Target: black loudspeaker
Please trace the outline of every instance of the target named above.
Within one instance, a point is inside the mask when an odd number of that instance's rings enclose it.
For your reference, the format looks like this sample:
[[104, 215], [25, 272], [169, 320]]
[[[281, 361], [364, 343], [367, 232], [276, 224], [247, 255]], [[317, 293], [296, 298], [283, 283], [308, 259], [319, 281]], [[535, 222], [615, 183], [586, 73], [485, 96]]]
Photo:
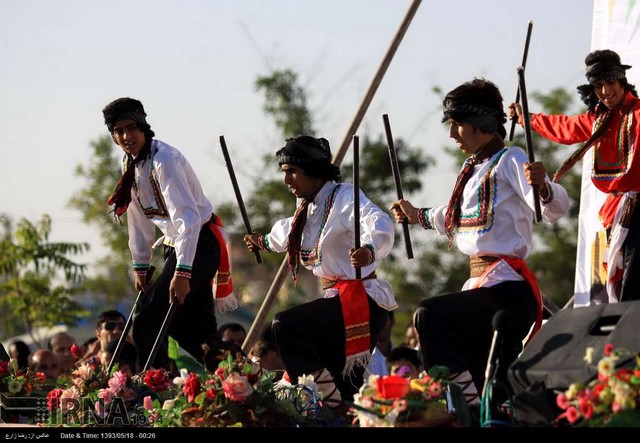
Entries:
[[[529, 425], [547, 424], [556, 416], [555, 397], [557, 391], [564, 391], [574, 382], [587, 383], [597, 375], [597, 363], [602, 356], [604, 347], [607, 343], [636, 352], [640, 352], [640, 300], [618, 303], [565, 309], [551, 316], [537, 334], [525, 347], [521, 355], [509, 368], [508, 378], [514, 392], [514, 404], [517, 416], [518, 409]], [[593, 361], [589, 365], [584, 359], [588, 347], [594, 348]]]
[[9, 361], [10, 359], [10, 357], [4, 347], [4, 345], [0, 343], [0, 361]]

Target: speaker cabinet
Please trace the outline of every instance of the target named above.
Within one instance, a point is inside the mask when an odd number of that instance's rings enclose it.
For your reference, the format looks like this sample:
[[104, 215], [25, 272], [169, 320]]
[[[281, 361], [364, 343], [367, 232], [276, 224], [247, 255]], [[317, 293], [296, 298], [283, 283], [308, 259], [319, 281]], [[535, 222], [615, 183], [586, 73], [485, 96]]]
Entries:
[[[537, 334], [527, 345], [519, 357], [509, 368], [508, 378], [513, 390], [517, 410], [518, 399], [529, 399], [533, 396], [539, 399], [544, 391], [547, 402], [554, 402], [542, 415], [548, 420], [552, 418], [555, 402], [555, 391], [565, 390], [574, 382], [587, 383], [597, 375], [597, 364], [603, 354], [604, 347], [607, 343], [636, 352], [640, 352], [640, 300], [619, 303], [564, 309], [551, 316]], [[592, 364], [588, 364], [584, 359], [588, 347], [594, 348]], [[627, 365], [631, 360], [620, 361], [619, 366]]]

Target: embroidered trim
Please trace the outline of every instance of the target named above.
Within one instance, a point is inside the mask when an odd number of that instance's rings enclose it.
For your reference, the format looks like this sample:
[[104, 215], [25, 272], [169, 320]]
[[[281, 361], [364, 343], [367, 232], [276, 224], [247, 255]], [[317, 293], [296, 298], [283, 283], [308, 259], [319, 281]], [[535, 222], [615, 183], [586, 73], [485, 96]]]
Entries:
[[158, 147], [152, 144], [151, 152], [149, 159], [143, 161], [136, 165], [136, 172], [139, 171], [141, 176], [146, 173], [145, 168], [148, 168], [148, 172], [154, 199], [157, 207], [144, 207], [140, 201], [140, 198], [136, 180], [135, 179], [132, 187], [136, 199], [140, 205], [146, 217], [150, 219], [155, 218], [169, 219], [170, 218], [167, 207], [162, 194], [156, 171], [153, 166], [154, 158], [158, 151]]
[[323, 207], [323, 217], [318, 230], [318, 235], [316, 243], [312, 249], [301, 249], [300, 254], [301, 263], [305, 268], [309, 269], [320, 266], [322, 261], [321, 257], [322, 257], [320, 245], [320, 238], [328, 219], [330, 211], [334, 204], [337, 192], [340, 188], [342, 184], [338, 184], [332, 192], [330, 196], [325, 200]]
[[133, 267], [134, 275], [138, 276], [142, 276], [146, 275], [150, 265], [149, 263], [133, 263]]
[[431, 209], [432, 208], [420, 208], [418, 211], [418, 222], [421, 227], [426, 230], [429, 229], [434, 229], [433, 225], [430, 223], [429, 218], [429, 213]]
[[258, 246], [262, 251], [269, 252], [273, 252], [272, 248], [270, 247], [269, 234], [265, 235], [260, 235], [258, 239]]
[[[602, 143], [598, 142], [594, 144], [594, 154], [592, 158], [592, 178], [595, 180], [610, 181], [619, 178], [628, 172], [632, 160], [634, 149], [634, 144], [632, 132], [633, 120], [633, 110], [634, 106], [630, 106], [629, 111], [622, 116], [617, 133], [616, 139], [617, 143], [615, 151], [618, 155], [615, 162], [605, 162], [601, 154], [601, 149]], [[601, 114], [594, 123], [593, 132], [600, 126], [606, 114]]]
[[507, 152], [507, 148], [500, 151], [495, 157], [489, 168], [481, 179], [476, 192], [478, 201], [475, 212], [461, 214], [460, 222], [458, 228], [458, 234], [473, 234], [490, 231], [493, 226], [494, 220], [495, 206], [497, 195], [497, 177], [495, 169], [502, 156]]
[[192, 272], [192, 268], [191, 266], [181, 265], [177, 265], [174, 274], [176, 276], [191, 278]]
[[374, 246], [370, 244], [366, 244], [362, 246], [366, 248], [369, 250], [370, 254], [370, 262], [371, 264], [375, 262], [375, 253]]
[[551, 202], [554, 198], [554, 192], [553, 188], [549, 183], [545, 183], [548, 193], [548, 195], [546, 199], [541, 198], [541, 203], [543, 204], [547, 204]]

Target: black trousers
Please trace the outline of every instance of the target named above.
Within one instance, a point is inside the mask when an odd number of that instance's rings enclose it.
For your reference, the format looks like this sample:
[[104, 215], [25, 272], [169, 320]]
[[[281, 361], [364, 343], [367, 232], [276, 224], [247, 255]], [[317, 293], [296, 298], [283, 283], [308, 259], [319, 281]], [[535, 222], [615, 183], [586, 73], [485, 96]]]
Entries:
[[[190, 292], [182, 305], [176, 301], [176, 310], [165, 336], [159, 346], [152, 367], [169, 369], [168, 346], [168, 335], [172, 336], [184, 350], [197, 360], [202, 362], [203, 352], [202, 343], [215, 343], [219, 341], [212, 288], [212, 281], [218, 269], [220, 261], [220, 245], [207, 223], [201, 228], [196, 252], [192, 267], [192, 275], [190, 281]], [[151, 352], [169, 307], [169, 289], [176, 267], [176, 255], [173, 247], [165, 247], [163, 268], [150, 289], [144, 294], [134, 315], [133, 328], [133, 337], [138, 353], [139, 368], [143, 368]]]
[[[356, 367], [351, 375], [346, 377], [341, 375], [346, 361], [345, 352], [345, 326], [339, 297], [317, 299], [294, 307], [276, 314], [272, 323], [272, 332], [287, 372], [294, 384], [299, 376], [313, 373], [324, 368], [330, 372], [343, 400], [350, 401], [363, 383], [364, 368], [360, 366]], [[369, 322], [371, 339], [370, 350], [372, 351], [377, 341], [378, 336], [383, 329], [387, 318], [387, 312], [368, 296], [370, 318]]]
[[484, 386], [486, 368], [493, 337], [493, 328], [492, 323], [494, 314], [501, 310], [506, 310], [508, 323], [502, 336], [502, 345], [499, 350], [499, 363], [495, 381], [507, 386], [507, 367], [515, 361], [522, 349], [522, 341], [527, 335], [536, 318], [536, 302], [531, 288], [526, 281], [510, 281], [486, 288], [480, 288], [428, 298], [420, 303], [414, 314], [414, 323], [418, 333], [424, 366], [426, 370], [437, 364], [448, 367], [452, 373], [469, 370], [479, 394]]
[[637, 196], [634, 211], [631, 217], [630, 224], [628, 228], [628, 232], [623, 245], [623, 274], [620, 293], [620, 301], [625, 301], [640, 300], [640, 197]]

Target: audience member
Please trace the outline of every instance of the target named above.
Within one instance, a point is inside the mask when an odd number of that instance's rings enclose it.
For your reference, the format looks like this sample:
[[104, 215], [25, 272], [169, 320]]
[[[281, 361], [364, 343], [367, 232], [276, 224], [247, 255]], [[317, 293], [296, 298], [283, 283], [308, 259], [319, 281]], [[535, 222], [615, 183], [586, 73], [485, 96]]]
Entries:
[[106, 352], [108, 346], [111, 341], [116, 340], [116, 342], [119, 340], [124, 330], [126, 322], [126, 318], [119, 310], [107, 310], [100, 313], [96, 321], [96, 337], [99, 343], [99, 347], [93, 355], [85, 355], [83, 360], [95, 364], [102, 364], [103, 360], [102, 353]]
[[[137, 350], [134, 344], [129, 341], [124, 341], [118, 357], [114, 362], [114, 367], [117, 365], [118, 370], [123, 372], [131, 377], [133, 375], [138, 373], [137, 362]], [[102, 364], [105, 368], [110, 362], [119, 342], [119, 337], [110, 341], [102, 353]]]
[[423, 369], [420, 353], [417, 349], [401, 345], [391, 350], [386, 357], [386, 362], [389, 374], [396, 375], [411, 379], [418, 378]]
[[268, 324], [264, 329], [258, 341], [255, 342], [248, 354], [249, 359], [260, 364], [261, 368], [270, 371], [278, 372], [281, 376], [285, 369], [284, 364], [281, 358], [272, 334], [271, 324]]
[[230, 342], [235, 344], [241, 347], [247, 335], [246, 330], [241, 324], [233, 322], [229, 323], [225, 323], [218, 328], [218, 332], [223, 342]]
[[22, 369], [26, 369], [28, 366], [28, 359], [31, 352], [29, 345], [25, 342], [21, 340], [14, 340], [9, 346], [9, 354], [11, 358], [17, 360], [18, 368]]
[[405, 339], [404, 343], [407, 347], [415, 349], [419, 349], [419, 338], [415, 327], [412, 322], [407, 328], [405, 334]]
[[42, 372], [46, 376], [47, 380], [57, 380], [60, 374], [60, 370], [57, 356], [50, 350], [44, 348], [40, 348], [30, 354], [28, 368], [37, 372]]
[[394, 311], [387, 311], [387, 320], [384, 328], [379, 335], [374, 349], [372, 353], [371, 359], [367, 368], [367, 374], [372, 374], [381, 376], [389, 374], [386, 363], [386, 357], [393, 347], [391, 340], [392, 329], [395, 324], [395, 318]]
[[83, 352], [83, 356], [94, 355], [99, 351], [100, 343], [97, 337], [93, 336], [84, 341], [81, 346]]
[[65, 332], [59, 332], [50, 337], [48, 344], [48, 349], [52, 351], [58, 358], [58, 363], [61, 375], [74, 369], [75, 369], [76, 359], [72, 354], [71, 349], [72, 345], [76, 344], [75, 340], [72, 336]]

